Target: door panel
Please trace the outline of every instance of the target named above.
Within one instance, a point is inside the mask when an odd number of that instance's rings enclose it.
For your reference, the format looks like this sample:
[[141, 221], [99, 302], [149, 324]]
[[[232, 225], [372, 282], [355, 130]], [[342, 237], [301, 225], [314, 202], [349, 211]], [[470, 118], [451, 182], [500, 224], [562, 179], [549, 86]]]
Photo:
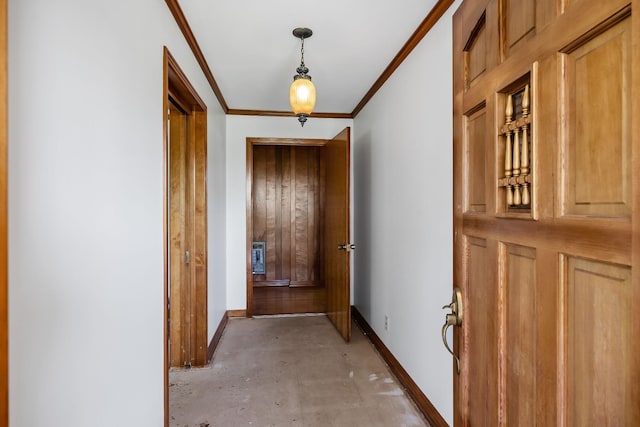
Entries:
[[[332, 140], [328, 141], [323, 153], [326, 171], [325, 180], [325, 201], [324, 254], [325, 278], [327, 289], [327, 302], [329, 318], [346, 341], [350, 341], [351, 327], [350, 294], [350, 235], [349, 231], [350, 175], [350, 129], [346, 128]], [[339, 245], [346, 245], [346, 249], [338, 250]]]
[[462, 360], [460, 376], [454, 371], [455, 425], [493, 426], [498, 425], [640, 425], [640, 324], [637, 313], [640, 308], [640, 215], [640, 127], [633, 125], [639, 121], [639, 34], [638, 1], [465, 0], [454, 16], [454, 283], [462, 289], [466, 312], [461, 328], [455, 328], [454, 345]]
[[169, 292], [169, 317], [170, 321], [169, 336], [170, 366], [179, 367], [190, 363], [190, 349], [188, 345], [190, 334], [188, 311], [189, 301], [190, 271], [185, 265], [185, 252], [187, 248], [187, 220], [188, 216], [186, 199], [187, 187], [187, 153], [186, 149], [187, 133], [187, 123], [186, 114], [172, 102], [169, 102], [169, 136], [168, 141], [169, 163], [169, 280], [170, 287]]
[[[629, 86], [631, 75], [631, 19], [627, 18], [608, 30], [570, 52], [563, 55], [565, 96], [568, 100], [566, 104], [569, 122], [566, 130], [569, 147], [567, 151], [568, 172], [566, 179], [566, 214], [628, 216], [631, 211], [631, 117], [631, 97]], [[602, 144], [603, 139], [609, 143]]]
[[584, 259], [569, 257], [567, 264], [567, 332], [568, 344], [567, 359], [569, 368], [567, 387], [567, 395], [569, 402], [568, 420], [570, 425], [601, 425], [624, 426], [635, 425], [631, 409], [639, 403], [631, 401], [632, 377], [626, 372], [631, 363], [630, 343], [632, 338], [631, 331], [631, 269], [627, 267]]
[[468, 184], [468, 210], [472, 212], [486, 212], [486, 164], [487, 158], [486, 154], [487, 150], [486, 126], [487, 118], [486, 110], [484, 106], [477, 111], [465, 117], [467, 122], [466, 135], [468, 158], [468, 172], [467, 176]]
[[[498, 340], [495, 318], [498, 312], [495, 296], [495, 278], [486, 266], [491, 263], [492, 253], [496, 253], [492, 247], [488, 247], [486, 239], [468, 237], [469, 259], [469, 273], [468, 288], [464, 290], [469, 299], [476, 302], [473, 306], [467, 308], [464, 316], [469, 316], [474, 320], [468, 324], [471, 331], [468, 335], [468, 354], [472, 354], [473, 358], [465, 359], [463, 354], [462, 365], [468, 364], [470, 370], [476, 373], [469, 381], [466, 399], [471, 411], [476, 414], [479, 425], [497, 425], [498, 413], [498, 355], [490, 345]], [[484, 399], [469, 398], [471, 396], [485, 396]]]
[[508, 425], [526, 426], [535, 424], [535, 381], [536, 353], [535, 349], [536, 339], [536, 293], [536, 249], [513, 245], [507, 245], [505, 252], [506, 283], [504, 285], [506, 319], [505, 356], [503, 363], [506, 369], [506, 419]]

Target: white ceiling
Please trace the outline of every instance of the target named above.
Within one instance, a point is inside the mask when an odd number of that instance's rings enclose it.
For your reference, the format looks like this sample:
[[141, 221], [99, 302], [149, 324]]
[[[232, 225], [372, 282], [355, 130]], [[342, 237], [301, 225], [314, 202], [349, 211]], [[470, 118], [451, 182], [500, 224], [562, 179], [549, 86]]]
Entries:
[[288, 90], [300, 60], [300, 40], [291, 35], [295, 27], [307, 27], [313, 30], [313, 36], [305, 41], [305, 61], [317, 89], [317, 102], [314, 112], [351, 113], [436, 3], [436, 0], [334, 0], [312, 1], [260, 0], [181, 0], [180, 5], [230, 109], [289, 111]]

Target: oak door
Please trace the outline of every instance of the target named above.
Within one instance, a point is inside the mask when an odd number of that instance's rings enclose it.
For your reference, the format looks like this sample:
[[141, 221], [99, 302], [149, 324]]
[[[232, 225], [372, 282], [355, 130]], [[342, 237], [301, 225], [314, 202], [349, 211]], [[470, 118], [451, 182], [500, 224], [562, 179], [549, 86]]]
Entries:
[[640, 426], [640, 278], [638, 269], [640, 258], [640, 210], [639, 41], [638, 0], [466, 0], [454, 15], [454, 283], [462, 289], [464, 311], [462, 327], [454, 329], [454, 350], [460, 357], [461, 374], [454, 373], [455, 425], [566, 426]]
[[169, 102], [169, 136], [168, 140], [169, 166], [168, 180], [169, 210], [168, 214], [169, 224], [169, 352], [171, 367], [179, 367], [191, 364], [190, 332], [189, 323], [191, 274], [187, 264], [186, 254], [189, 249], [188, 211], [187, 200], [188, 189], [187, 158], [187, 114], [173, 102]]
[[325, 169], [325, 177], [324, 236], [323, 240], [324, 248], [324, 261], [325, 281], [327, 289], [327, 305], [329, 318], [346, 341], [350, 341], [351, 329], [350, 290], [350, 250], [351, 252], [349, 223], [350, 213], [350, 129], [346, 128], [327, 143], [323, 150]]
[[197, 137], [196, 127], [204, 129], [203, 116], [201, 112], [188, 112], [175, 101], [171, 97], [168, 104], [168, 138], [167, 142], [168, 164], [168, 266], [169, 279], [168, 290], [169, 363], [171, 367], [198, 366], [206, 365], [207, 360], [207, 311], [206, 230], [206, 140]]

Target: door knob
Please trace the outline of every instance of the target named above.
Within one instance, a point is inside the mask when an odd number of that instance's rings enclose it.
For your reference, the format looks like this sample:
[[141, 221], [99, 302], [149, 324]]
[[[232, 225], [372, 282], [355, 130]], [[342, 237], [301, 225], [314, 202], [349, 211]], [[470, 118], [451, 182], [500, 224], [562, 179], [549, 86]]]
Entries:
[[356, 249], [356, 245], [354, 244], [339, 244], [338, 246], [338, 250], [344, 250], [348, 252], [352, 251]]
[[460, 289], [456, 287], [454, 290], [452, 298], [452, 302], [448, 305], [443, 306], [443, 309], [451, 309], [451, 312], [446, 314], [445, 322], [442, 328], [442, 339], [445, 347], [449, 353], [453, 356], [456, 361], [456, 368], [458, 375], [460, 372], [460, 359], [449, 346], [446, 337], [447, 329], [451, 326], [456, 326], [461, 327], [463, 318], [462, 293]]

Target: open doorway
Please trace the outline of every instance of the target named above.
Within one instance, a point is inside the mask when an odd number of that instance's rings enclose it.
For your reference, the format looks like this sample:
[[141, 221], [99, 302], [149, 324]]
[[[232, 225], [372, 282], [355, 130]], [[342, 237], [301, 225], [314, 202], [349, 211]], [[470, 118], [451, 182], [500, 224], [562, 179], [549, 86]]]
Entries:
[[163, 103], [165, 116], [164, 125], [164, 147], [165, 169], [164, 196], [164, 271], [165, 379], [165, 419], [168, 419], [168, 368], [201, 366], [207, 363], [207, 203], [206, 195], [207, 143], [207, 108], [166, 47], [164, 53], [164, 90]]
[[350, 339], [350, 310], [349, 269], [351, 245], [349, 241], [349, 142], [350, 132], [348, 128], [330, 140], [314, 139], [247, 138], [247, 316], [258, 315], [304, 313], [326, 313], [344, 338]]

